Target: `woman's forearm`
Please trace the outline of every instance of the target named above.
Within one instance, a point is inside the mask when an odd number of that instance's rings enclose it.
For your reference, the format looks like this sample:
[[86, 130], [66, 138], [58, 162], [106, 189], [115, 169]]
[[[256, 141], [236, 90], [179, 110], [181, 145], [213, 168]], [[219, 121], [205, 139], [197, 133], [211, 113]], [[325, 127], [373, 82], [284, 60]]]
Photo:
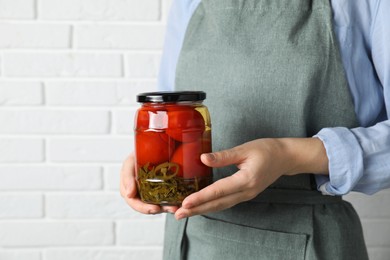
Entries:
[[301, 173], [305, 173], [324, 174], [328, 175], [328, 163], [329, 163], [325, 148], [321, 140], [317, 138], [276, 138], [274, 140], [279, 148], [280, 155], [281, 160], [285, 160], [286, 168], [285, 175], [293, 175]]

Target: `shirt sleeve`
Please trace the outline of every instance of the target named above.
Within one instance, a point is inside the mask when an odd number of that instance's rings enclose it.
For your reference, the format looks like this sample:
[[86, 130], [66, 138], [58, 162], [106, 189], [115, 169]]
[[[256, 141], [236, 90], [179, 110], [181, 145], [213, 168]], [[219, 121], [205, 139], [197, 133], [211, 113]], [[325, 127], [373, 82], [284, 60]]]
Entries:
[[175, 78], [176, 68], [182, 46], [189, 21], [193, 13], [201, 0], [174, 0], [171, 7], [166, 28], [164, 46], [160, 66], [157, 89], [161, 91], [172, 91], [175, 87]]
[[323, 141], [329, 160], [329, 176], [316, 176], [318, 189], [325, 194], [332, 195], [342, 195], [352, 191], [356, 191], [368, 194], [372, 194], [386, 188], [390, 188], [390, 120], [387, 118], [390, 112], [390, 16], [386, 13], [390, 8], [390, 1], [378, 1], [376, 6], [374, 19], [371, 28], [370, 36], [371, 42], [371, 52], [373, 65], [378, 78], [382, 86], [384, 105], [379, 122], [373, 126], [367, 127], [360, 127], [352, 129], [340, 128], [326, 128], [321, 130], [316, 136]]

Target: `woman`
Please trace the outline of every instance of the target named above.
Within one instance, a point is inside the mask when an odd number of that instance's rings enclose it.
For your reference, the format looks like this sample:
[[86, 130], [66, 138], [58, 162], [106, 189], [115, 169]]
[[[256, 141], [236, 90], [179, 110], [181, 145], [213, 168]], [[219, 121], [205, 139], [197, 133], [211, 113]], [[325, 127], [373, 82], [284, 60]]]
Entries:
[[163, 259], [368, 259], [359, 218], [350, 204], [342, 200], [340, 196], [352, 190], [371, 194], [390, 186], [390, 68], [390, 21], [386, 13], [390, 8], [390, 1], [308, 0], [176, 0], [172, 5], [158, 87], [165, 90], [204, 90], [207, 94], [207, 105], [212, 116], [214, 153], [200, 156], [203, 163], [214, 168], [215, 182], [206, 188], [187, 197], [180, 208], [144, 204], [137, 198], [134, 177], [134, 159], [131, 155], [124, 164], [121, 175], [121, 193], [132, 208], [146, 214], [172, 212], [167, 217]]

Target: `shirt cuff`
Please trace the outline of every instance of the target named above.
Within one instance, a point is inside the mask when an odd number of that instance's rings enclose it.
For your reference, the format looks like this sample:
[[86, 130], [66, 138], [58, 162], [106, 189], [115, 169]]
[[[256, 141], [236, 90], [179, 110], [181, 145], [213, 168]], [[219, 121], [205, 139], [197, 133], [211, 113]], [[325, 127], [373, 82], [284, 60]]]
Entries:
[[321, 175], [316, 175], [317, 187], [324, 195], [344, 195], [351, 191], [363, 175], [363, 152], [358, 141], [354, 135], [349, 129], [341, 127], [337, 127], [333, 128], [323, 128], [315, 137], [319, 138], [323, 142], [329, 161], [329, 176]]

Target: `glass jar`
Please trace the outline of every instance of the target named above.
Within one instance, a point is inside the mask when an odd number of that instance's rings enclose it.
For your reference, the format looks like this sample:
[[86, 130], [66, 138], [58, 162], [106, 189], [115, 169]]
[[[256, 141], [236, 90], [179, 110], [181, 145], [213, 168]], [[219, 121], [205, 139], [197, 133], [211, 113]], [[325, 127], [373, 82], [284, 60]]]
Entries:
[[163, 205], [180, 205], [184, 198], [192, 193], [196, 192], [210, 184], [212, 180], [212, 169], [203, 164], [200, 160], [200, 154], [211, 152], [211, 124], [210, 117], [207, 107], [202, 103], [206, 96], [206, 92], [196, 91], [183, 91], [181, 92], [150, 92], [137, 95], [137, 101], [143, 104], [136, 113], [134, 126], [135, 136], [136, 178], [138, 190], [141, 200], [147, 203]]

